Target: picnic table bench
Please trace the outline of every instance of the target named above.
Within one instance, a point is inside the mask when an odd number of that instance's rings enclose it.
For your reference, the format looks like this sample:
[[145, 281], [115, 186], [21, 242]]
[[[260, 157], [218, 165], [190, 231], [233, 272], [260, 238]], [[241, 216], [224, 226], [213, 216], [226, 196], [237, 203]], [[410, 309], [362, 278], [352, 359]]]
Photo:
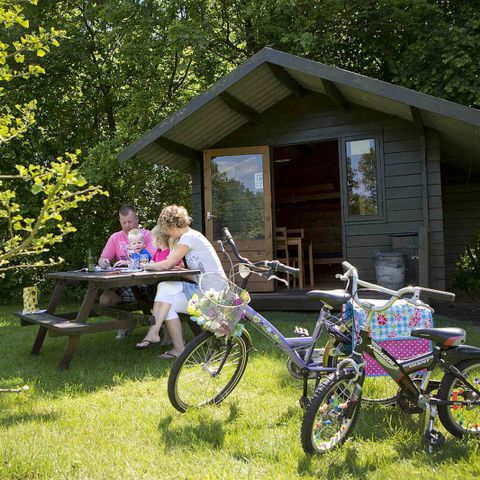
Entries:
[[[172, 270], [159, 272], [149, 271], [130, 272], [115, 270], [104, 272], [95, 272], [73, 271], [49, 273], [45, 277], [55, 282], [54, 288], [46, 310], [32, 313], [19, 312], [14, 314], [20, 318], [22, 326], [35, 326], [39, 327], [31, 352], [34, 356], [39, 354], [47, 333], [52, 337], [63, 336], [68, 336], [67, 346], [63, 356], [58, 366], [59, 370], [68, 369], [81, 335], [120, 329], [133, 328], [139, 324], [153, 325], [156, 321], [151, 313], [151, 302], [139, 292], [138, 287], [142, 285], [154, 285], [162, 281], [171, 280], [184, 280], [185, 276], [200, 273], [196, 270]], [[67, 284], [86, 284], [86, 290], [79, 311], [56, 314], [56, 310], [60, 303], [64, 289]], [[131, 287], [137, 301], [134, 305], [129, 304], [108, 307], [98, 304], [97, 299], [98, 293], [102, 290], [116, 289], [122, 287]], [[90, 317], [108, 317], [106, 320], [87, 323]], [[196, 325], [189, 324], [195, 334], [199, 333]], [[142, 310], [141, 314], [131, 310]]]

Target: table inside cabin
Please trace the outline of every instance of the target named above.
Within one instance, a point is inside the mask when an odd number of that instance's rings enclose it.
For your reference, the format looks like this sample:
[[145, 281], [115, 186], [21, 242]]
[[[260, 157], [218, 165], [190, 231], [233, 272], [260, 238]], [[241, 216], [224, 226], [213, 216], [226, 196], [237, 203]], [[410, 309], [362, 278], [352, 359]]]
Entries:
[[[140, 294], [139, 290], [134, 288], [143, 285], [154, 285], [162, 281], [184, 280], [186, 275], [199, 274], [199, 270], [172, 270], [159, 272], [149, 271], [130, 272], [116, 270], [105, 272], [88, 272], [78, 271], [58, 272], [47, 274], [46, 278], [56, 282], [46, 311], [31, 313], [15, 313], [21, 320], [21, 326], [37, 325], [39, 329], [30, 354], [35, 355], [39, 354], [47, 333], [51, 336], [68, 336], [67, 348], [58, 366], [60, 370], [68, 369], [72, 358], [82, 334], [93, 333], [134, 327], [138, 324], [154, 324], [154, 318], [150, 311], [151, 303]], [[98, 293], [103, 290], [113, 290], [122, 287], [132, 287], [137, 301], [135, 308], [141, 310], [142, 314], [132, 312], [127, 310], [129, 304], [112, 307], [101, 306], [97, 301]], [[56, 310], [60, 303], [64, 289], [69, 284], [83, 284], [86, 288], [82, 303], [78, 312], [55, 314]], [[101, 321], [88, 323], [89, 317], [107, 317], [107, 321]]]

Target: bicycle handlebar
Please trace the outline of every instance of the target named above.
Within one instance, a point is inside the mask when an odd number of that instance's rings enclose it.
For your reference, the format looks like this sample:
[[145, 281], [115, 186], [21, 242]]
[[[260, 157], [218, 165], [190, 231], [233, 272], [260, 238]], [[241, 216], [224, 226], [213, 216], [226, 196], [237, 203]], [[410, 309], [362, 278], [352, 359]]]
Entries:
[[300, 274], [300, 270], [296, 268], [287, 266], [276, 260], [269, 261], [267, 260], [255, 263], [251, 262], [240, 254], [233, 238], [227, 227], [223, 227], [222, 230], [224, 241], [228, 243], [231, 247], [233, 252], [239, 261], [239, 262], [247, 265], [254, 268], [256, 267], [263, 266], [268, 268], [274, 273], [278, 272], [281, 273], [286, 273], [292, 275], [296, 277]]
[[421, 301], [419, 297], [420, 293], [423, 292], [430, 297], [439, 300], [453, 302], [455, 299], [455, 294], [453, 293], [417, 286], [408, 286], [396, 291], [371, 283], [362, 280], [358, 278], [358, 273], [356, 268], [345, 260], [342, 265], [346, 271], [342, 274], [337, 274], [335, 277], [343, 281], [348, 281], [351, 276], [353, 282], [354, 290], [353, 294], [357, 297], [357, 301], [362, 302], [358, 299], [357, 292], [357, 286], [360, 286], [389, 295], [391, 298], [382, 306], [373, 308], [374, 311], [380, 311], [394, 303], [396, 299], [404, 297], [405, 295], [412, 294], [412, 298], [404, 299], [408, 302], [416, 306], [424, 306], [430, 308], [427, 304]]

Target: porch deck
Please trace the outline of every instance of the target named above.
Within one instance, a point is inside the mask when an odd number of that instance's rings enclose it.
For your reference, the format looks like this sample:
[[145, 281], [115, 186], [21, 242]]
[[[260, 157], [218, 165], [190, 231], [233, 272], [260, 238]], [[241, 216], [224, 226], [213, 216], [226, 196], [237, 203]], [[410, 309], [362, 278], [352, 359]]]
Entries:
[[[262, 311], [319, 311], [320, 307], [320, 301], [312, 299], [306, 295], [307, 292], [314, 289], [326, 290], [342, 288], [342, 284], [338, 282], [333, 282], [330, 284], [324, 284], [306, 289], [293, 289], [285, 290], [269, 293], [251, 293], [251, 305], [255, 310]], [[369, 290], [365, 290], [360, 298], [386, 298], [383, 294]]]

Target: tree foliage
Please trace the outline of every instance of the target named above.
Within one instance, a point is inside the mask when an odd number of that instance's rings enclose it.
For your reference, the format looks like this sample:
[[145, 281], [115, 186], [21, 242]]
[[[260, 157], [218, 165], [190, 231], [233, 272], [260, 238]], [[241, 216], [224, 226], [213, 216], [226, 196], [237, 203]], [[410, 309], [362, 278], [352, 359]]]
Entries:
[[[0, 175], [0, 224], [6, 227], [0, 236], [0, 276], [5, 271], [59, 264], [63, 259], [51, 256], [47, 261], [37, 256], [48, 253], [52, 245], [62, 242], [66, 235], [77, 230], [72, 223], [64, 220], [62, 213], [77, 207], [79, 203], [87, 201], [97, 194], [106, 192], [95, 186], [87, 186], [87, 182], [75, 167], [78, 155], [67, 153], [66, 158], [60, 157], [46, 165], [38, 164], [16, 165], [17, 174]], [[24, 81], [46, 72], [41, 66], [26, 59], [26, 55], [33, 52], [39, 57], [43, 57], [50, 49], [49, 44], [59, 46], [57, 38], [63, 36], [63, 32], [51, 28], [48, 32], [39, 26], [38, 33], [22, 33], [8, 44], [6, 36], [0, 40], [0, 99], [2, 103], [0, 109], [0, 147], [17, 138], [22, 138], [26, 131], [35, 121], [34, 111], [36, 106], [35, 99], [21, 105], [15, 103], [16, 115], [7, 104], [9, 90], [2, 86], [7, 82], [12, 82], [19, 79]], [[0, 0], [0, 22], [7, 31], [17, 26], [28, 30], [29, 24], [19, 3], [10, 1]], [[5, 183], [22, 181], [29, 184], [30, 193], [38, 198], [42, 198], [37, 212], [26, 212], [22, 204], [25, 200], [24, 191], [21, 200], [16, 192], [20, 189], [6, 188]], [[30, 0], [30, 4], [35, 5], [37, 0]]]
[[[478, 52], [480, 48], [480, 11], [477, 0], [456, 1], [448, 0], [249, 0], [42, 0], [37, 8], [24, 2], [24, 11], [34, 32], [66, 31], [60, 45], [41, 58], [33, 49], [25, 54], [39, 59], [46, 72], [23, 83], [21, 78], [12, 78], [5, 86], [4, 107], [16, 112], [16, 106], [35, 101], [39, 120], [24, 138], [16, 137], [2, 149], [2, 170], [13, 173], [16, 164], [27, 166], [34, 157], [40, 162], [56, 157], [57, 153], [80, 148], [84, 154], [80, 168], [87, 180], [101, 184], [111, 195], [79, 206], [74, 215], [82, 228], [56, 248], [70, 267], [81, 266], [84, 261], [82, 253], [89, 247], [99, 253], [108, 235], [118, 227], [116, 212], [121, 203], [130, 202], [138, 204], [144, 226], [152, 226], [161, 207], [169, 203], [180, 203], [190, 208], [190, 176], [161, 166], [131, 160], [119, 167], [116, 156], [122, 149], [266, 45], [274, 48], [475, 107], [480, 105], [480, 76], [478, 72]], [[17, 25], [0, 33], [0, 42], [11, 44], [12, 35], [25, 27]], [[17, 196], [27, 199], [30, 191], [25, 186], [17, 191]], [[33, 201], [27, 200], [27, 210], [35, 211]], [[65, 211], [65, 218], [73, 223], [73, 215]], [[22, 280], [18, 275], [10, 281], [17, 283]]]

